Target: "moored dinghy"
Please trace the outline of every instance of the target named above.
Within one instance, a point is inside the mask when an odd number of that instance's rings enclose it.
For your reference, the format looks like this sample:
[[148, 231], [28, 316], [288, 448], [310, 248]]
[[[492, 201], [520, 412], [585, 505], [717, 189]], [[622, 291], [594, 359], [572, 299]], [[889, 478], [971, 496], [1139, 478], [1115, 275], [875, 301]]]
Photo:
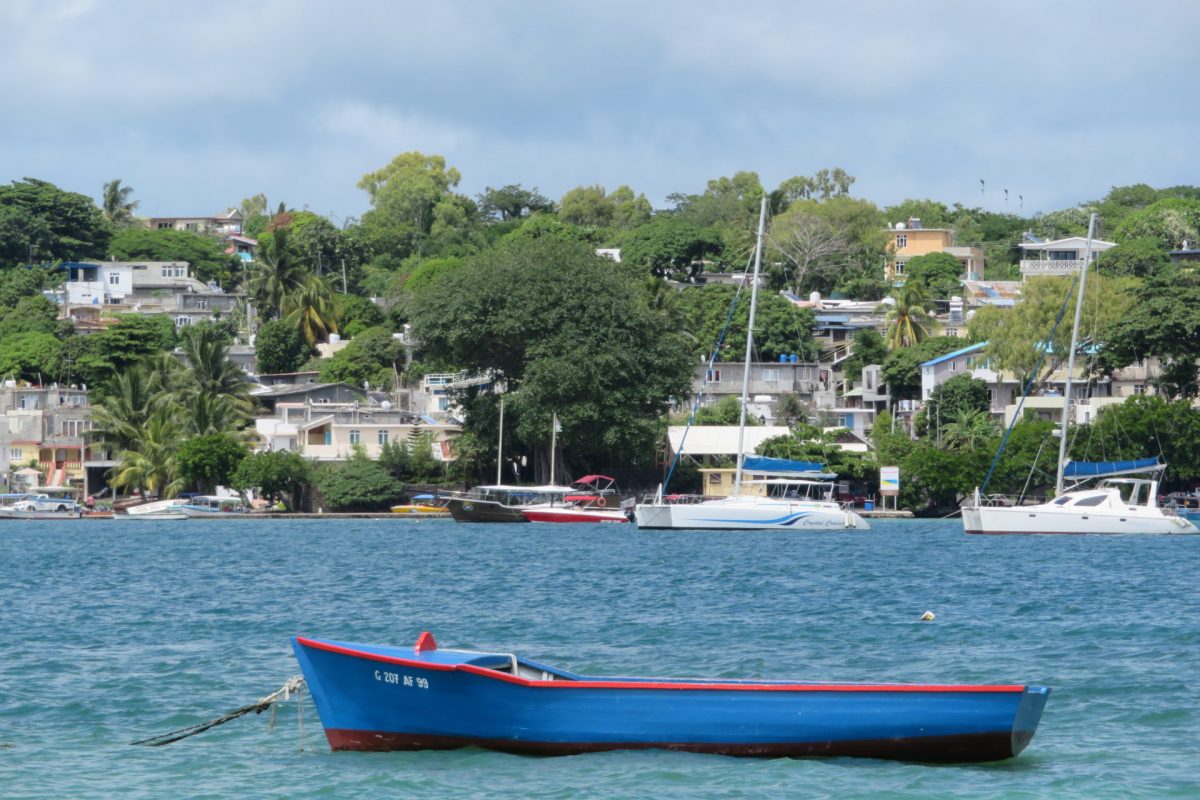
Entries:
[[417, 750], [476, 746], [517, 753], [569, 754], [620, 749], [655, 748], [741, 756], [854, 756], [942, 762], [992, 761], [1017, 756], [1033, 738], [1050, 690], [1041, 686], [995, 685], [820, 684], [773, 681], [586, 677], [510, 654], [439, 649], [427, 631], [412, 648], [360, 644], [296, 637], [291, 641], [333, 750]]

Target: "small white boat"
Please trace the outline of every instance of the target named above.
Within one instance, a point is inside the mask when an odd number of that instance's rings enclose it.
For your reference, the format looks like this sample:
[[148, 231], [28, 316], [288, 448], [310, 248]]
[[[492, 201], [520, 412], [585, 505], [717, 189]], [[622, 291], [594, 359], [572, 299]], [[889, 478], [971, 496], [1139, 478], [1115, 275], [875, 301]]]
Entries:
[[180, 511], [158, 511], [137, 514], [133, 514], [122, 512], [113, 514], [111, 519], [133, 521], [188, 520], [188, 515]]
[[179, 508], [185, 501], [179, 498], [153, 501], [123, 508], [117, 515], [126, 515], [130, 517], [140, 517], [147, 516], [152, 517], [163, 514], [179, 514]]
[[183, 501], [176, 509], [189, 517], [210, 517], [214, 515], [219, 515], [235, 513], [245, 513], [249, 510], [242, 498], [235, 496], [197, 495]]

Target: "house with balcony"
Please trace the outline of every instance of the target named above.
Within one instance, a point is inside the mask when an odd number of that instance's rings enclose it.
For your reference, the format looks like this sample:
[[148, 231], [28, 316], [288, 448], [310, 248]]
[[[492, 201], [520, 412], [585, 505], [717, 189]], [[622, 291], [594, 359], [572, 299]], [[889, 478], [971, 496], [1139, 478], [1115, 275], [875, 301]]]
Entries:
[[[836, 378], [831, 364], [805, 363], [783, 355], [779, 362], [753, 362], [750, 367], [747, 413], [764, 424], [775, 424], [777, 403], [783, 395], [794, 394], [811, 407], [815, 407], [821, 394], [828, 395], [828, 407], [833, 404], [833, 388]], [[741, 362], [714, 362], [710, 368], [708, 364], [699, 365], [693, 375], [692, 396], [700, 396], [700, 406], [713, 406], [728, 397], [741, 398], [745, 364]], [[693, 401], [689, 399], [681, 408], [690, 409]]]
[[67, 274], [63, 295], [63, 317], [95, 327], [101, 318], [123, 313], [164, 314], [171, 316], [176, 326], [181, 327], [216, 318], [231, 312], [240, 301], [240, 296], [226, 293], [215, 283], [207, 284], [191, 276], [190, 266], [185, 262], [72, 262], [64, 264]]
[[86, 492], [88, 483], [85, 468], [93, 453], [93, 446], [85, 438], [92, 425], [87, 390], [71, 386], [40, 386], [5, 380], [0, 389], [0, 484], [11, 485], [12, 477], [18, 470], [30, 467], [39, 471], [38, 485], [45, 487], [75, 488]]
[[1093, 239], [1091, 243], [1091, 256], [1087, 258], [1087, 241], [1085, 237], [1071, 237], [1050, 241], [1044, 241], [1029, 233], [1025, 233], [1025, 240], [1019, 246], [1023, 253], [1019, 266], [1022, 279], [1033, 276], [1048, 275], [1068, 275], [1077, 273], [1087, 264], [1094, 262], [1098, 254], [1117, 246], [1116, 243]]
[[419, 436], [427, 435], [434, 459], [445, 462], [454, 460], [453, 441], [463, 430], [460, 424], [439, 421], [410, 412], [392, 408], [387, 402], [376, 405], [360, 403], [276, 403], [273, 416], [255, 419], [260, 449], [295, 451], [307, 458], [325, 462], [347, 460], [360, 445], [371, 459], [378, 458], [383, 447], [388, 443], [416, 441]]
[[210, 216], [172, 217], [153, 217], [146, 219], [146, 226], [156, 230], [172, 230], [224, 237], [242, 234], [243, 218], [239, 210], [233, 209], [219, 214]]
[[956, 258], [961, 263], [963, 280], [982, 280], [984, 271], [984, 256], [981, 246], [959, 246], [955, 244], [953, 231], [949, 229], [924, 228], [919, 218], [911, 218], [906, 222], [900, 222], [889, 228], [888, 258], [885, 264], [885, 280], [889, 283], [903, 283], [906, 263], [913, 258], [937, 252], [944, 252]]

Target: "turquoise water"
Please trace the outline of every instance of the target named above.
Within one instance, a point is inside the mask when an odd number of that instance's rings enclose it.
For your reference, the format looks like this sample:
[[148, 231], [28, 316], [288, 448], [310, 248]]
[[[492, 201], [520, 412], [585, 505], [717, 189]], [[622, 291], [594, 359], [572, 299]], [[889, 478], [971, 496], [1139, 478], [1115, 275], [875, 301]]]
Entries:
[[[1200, 537], [966, 537], [957, 522], [876, 521], [871, 533], [641, 533], [631, 526], [482, 525], [393, 519], [331, 521], [7, 522], [0, 531], [0, 797], [262, 798], [513, 796], [540, 798], [984, 797], [1200, 797], [1200, 604], [1196, 584]], [[1037, 736], [1021, 757], [994, 765], [930, 766], [866, 760], [756, 760], [646, 750], [539, 759], [474, 750], [374, 754], [329, 752], [311, 703], [281, 706], [275, 730], [254, 714], [165, 748], [130, 747], [128, 742], [209, 719], [270, 693], [298, 671], [287, 638], [296, 633], [357, 641], [407, 644], [428, 628], [445, 647], [510, 650], [582, 673], [801, 679], [819, 681], [1038, 682], [1054, 688]], [[933, 623], [918, 621], [926, 609], [938, 615]]]

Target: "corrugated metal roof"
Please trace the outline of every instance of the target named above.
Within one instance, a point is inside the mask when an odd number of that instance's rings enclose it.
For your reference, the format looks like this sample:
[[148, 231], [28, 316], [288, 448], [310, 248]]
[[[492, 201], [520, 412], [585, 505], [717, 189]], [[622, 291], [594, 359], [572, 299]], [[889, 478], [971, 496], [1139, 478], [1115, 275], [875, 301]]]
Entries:
[[985, 341], [955, 351], [928, 361], [921, 363], [921, 367], [933, 366], [953, 359], [957, 357], [983, 349], [988, 343]]

